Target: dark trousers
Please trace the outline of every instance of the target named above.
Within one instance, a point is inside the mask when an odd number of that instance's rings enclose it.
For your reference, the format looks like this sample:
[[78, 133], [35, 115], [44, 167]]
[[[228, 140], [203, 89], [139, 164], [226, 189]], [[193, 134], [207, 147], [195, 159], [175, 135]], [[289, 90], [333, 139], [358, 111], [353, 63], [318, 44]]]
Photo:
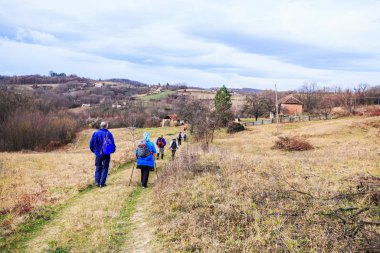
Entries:
[[142, 165], [137, 167], [141, 170], [141, 184], [143, 187], [147, 187], [147, 186], [149, 175], [150, 170], [152, 170], [152, 167], [148, 166], [144, 166]]
[[110, 161], [110, 155], [103, 155], [99, 157], [96, 157], [95, 160], [95, 184], [100, 185], [98, 186], [103, 186], [105, 185], [108, 174], [109, 167]]
[[157, 153], [157, 159], [159, 159], [160, 155], [161, 154], [161, 158], [163, 161], [164, 157], [164, 154], [163, 153]]
[[178, 145], [181, 145], [181, 140], [183, 139], [179, 138], [178, 139]]
[[176, 149], [172, 149], [172, 160], [174, 160], [175, 154], [176, 153]]

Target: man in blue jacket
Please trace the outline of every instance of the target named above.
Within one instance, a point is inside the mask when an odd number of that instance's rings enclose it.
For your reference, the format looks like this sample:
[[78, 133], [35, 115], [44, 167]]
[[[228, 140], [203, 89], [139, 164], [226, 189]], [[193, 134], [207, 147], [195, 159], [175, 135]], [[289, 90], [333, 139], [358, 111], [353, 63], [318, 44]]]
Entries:
[[100, 125], [100, 129], [93, 133], [92, 137], [89, 144], [90, 150], [96, 155], [95, 162], [95, 182], [96, 186], [102, 187], [106, 186], [106, 179], [107, 179], [110, 160], [110, 154], [116, 152], [116, 147], [112, 133], [108, 129], [108, 123], [103, 121]]

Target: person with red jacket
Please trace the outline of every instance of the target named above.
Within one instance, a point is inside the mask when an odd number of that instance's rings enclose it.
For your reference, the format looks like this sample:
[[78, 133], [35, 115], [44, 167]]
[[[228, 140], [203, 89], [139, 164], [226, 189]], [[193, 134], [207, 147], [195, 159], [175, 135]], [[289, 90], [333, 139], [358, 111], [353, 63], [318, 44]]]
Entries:
[[157, 153], [157, 159], [158, 161], [159, 157], [161, 153], [161, 158], [163, 161], [164, 157], [164, 150], [166, 145], [166, 141], [164, 137], [163, 136], [162, 134], [157, 140], [156, 143], [157, 146], [159, 151]]

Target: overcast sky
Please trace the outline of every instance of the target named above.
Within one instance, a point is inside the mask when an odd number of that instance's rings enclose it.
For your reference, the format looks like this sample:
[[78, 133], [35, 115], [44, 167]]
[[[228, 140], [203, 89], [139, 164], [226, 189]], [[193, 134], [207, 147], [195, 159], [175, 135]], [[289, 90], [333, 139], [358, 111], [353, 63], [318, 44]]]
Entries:
[[0, 0], [0, 75], [48, 74], [50, 70], [94, 78], [126, 78], [147, 83], [183, 83], [203, 87], [215, 87], [224, 84], [228, 87], [245, 88], [273, 89], [275, 82], [280, 89], [297, 89], [306, 82], [316, 82], [322, 86], [334, 86], [351, 87], [358, 83], [380, 84], [380, 1], [376, 0], [302, 0], [267, 0], [263, 1], [247, 0], [194, 0], [190, 1], [142, 0], [109, 0], [105, 1], [83, 0], [35, 0], [31, 1], [11, 0]]

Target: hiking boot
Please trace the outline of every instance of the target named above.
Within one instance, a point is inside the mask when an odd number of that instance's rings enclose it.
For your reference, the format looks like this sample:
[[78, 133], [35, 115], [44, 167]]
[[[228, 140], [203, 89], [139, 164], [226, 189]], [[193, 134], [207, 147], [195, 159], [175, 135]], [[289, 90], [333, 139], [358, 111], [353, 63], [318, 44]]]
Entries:
[[100, 185], [101, 188], [108, 186], [105, 184], [104, 185]]

